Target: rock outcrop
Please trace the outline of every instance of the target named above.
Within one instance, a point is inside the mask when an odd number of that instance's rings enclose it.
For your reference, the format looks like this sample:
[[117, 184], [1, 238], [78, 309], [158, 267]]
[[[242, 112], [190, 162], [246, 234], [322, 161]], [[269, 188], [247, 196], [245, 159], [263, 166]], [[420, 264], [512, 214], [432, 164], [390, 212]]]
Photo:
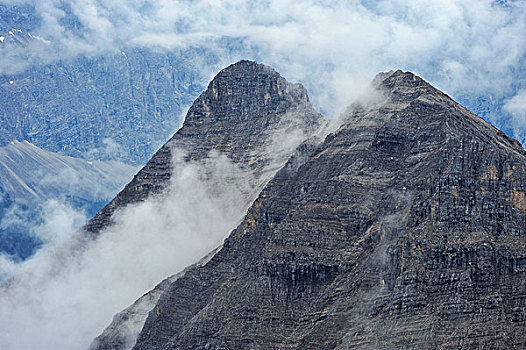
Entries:
[[[323, 117], [312, 108], [305, 89], [300, 84], [291, 84], [269, 67], [249, 61], [241, 61], [222, 70], [214, 79], [189, 110], [182, 128], [155, 155], [124, 190], [87, 225], [87, 229], [95, 236], [103, 229], [112, 224], [112, 216], [116, 209], [145, 200], [158, 194], [167, 194], [170, 190], [170, 180], [181, 164], [204, 161], [212, 154], [223, 154], [240, 170], [241, 178], [228, 179], [241, 190], [246, 203], [238, 214], [241, 221], [248, 207], [263, 187], [288, 160], [300, 143], [310, 144], [319, 140], [317, 136], [325, 124]], [[115, 316], [113, 322], [92, 344], [92, 349], [128, 349], [132, 347], [150, 310], [154, 307], [160, 296], [171, 283], [185, 274], [180, 273], [168, 278], [125, 310]], [[185, 271], [191, 271], [208, 262], [213, 253]], [[171, 158], [183, 156], [174, 163]], [[248, 187], [244, 182], [249, 178]]]
[[[193, 268], [168, 285], [149, 315], [133, 349], [457, 349], [518, 349], [526, 347], [526, 155], [520, 145], [415, 75], [397, 71], [379, 75], [375, 80], [378, 89], [388, 100], [382, 104], [351, 107], [341, 127], [318, 145], [304, 144], [262, 191], [249, 210], [244, 220], [225, 241], [223, 247], [204, 265]], [[254, 84], [225, 76], [232, 67], [221, 73], [191, 109], [187, 123], [173, 143], [184, 135], [192, 140], [193, 158], [207, 150], [207, 140], [201, 150], [195, 143], [205, 136], [224, 139], [233, 159], [247, 159], [246, 143], [237, 144], [235, 127], [261, 103], [276, 112], [285, 110], [289, 100], [280, 98], [280, 84], [271, 85], [273, 93], [267, 105]], [[163, 188], [156, 183], [148, 183], [143, 175], [153, 173], [154, 167], [166, 166], [170, 147], [164, 147], [156, 156], [153, 163], [139, 174], [132, 185], [138, 193]], [[229, 135], [213, 133], [207, 122], [201, 122], [209, 109], [224, 111], [213, 123], [228, 123]], [[255, 99], [243, 109], [227, 107], [251, 96]], [[228, 84], [224, 81], [231, 81], [237, 92], [224, 97], [221, 88]], [[257, 77], [262, 70], [254, 70], [251, 81], [268, 81]], [[304, 91], [297, 89], [291, 94], [301, 100]], [[255, 159], [249, 163], [255, 170], [263, 167]]]
[[248, 199], [252, 198], [286, 161], [300, 143], [316, 134], [324, 124], [322, 116], [313, 109], [309, 101], [305, 88], [299, 84], [291, 84], [269, 67], [249, 61], [241, 61], [222, 70], [209, 85], [206, 91], [202, 93], [189, 110], [182, 127], [152, 158], [135, 176], [116, 198], [112, 201], [86, 225], [87, 231], [96, 234], [103, 228], [111, 224], [111, 217], [115, 210], [129, 204], [142, 201], [165, 190], [173, 173], [173, 156], [184, 154], [185, 161], [197, 161], [205, 159], [213, 152], [225, 155], [236, 165], [253, 173], [255, 180], [252, 187], [256, 189], [255, 193], [246, 194]]

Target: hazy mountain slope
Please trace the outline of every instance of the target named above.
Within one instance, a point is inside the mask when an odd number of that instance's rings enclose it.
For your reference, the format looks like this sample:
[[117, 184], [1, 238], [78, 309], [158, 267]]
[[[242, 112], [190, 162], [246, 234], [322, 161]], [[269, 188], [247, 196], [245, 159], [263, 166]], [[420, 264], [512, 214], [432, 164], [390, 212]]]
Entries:
[[376, 79], [379, 89], [388, 96], [388, 103], [368, 109], [355, 106], [349, 110], [345, 124], [318, 147], [304, 147], [300, 155], [293, 157], [260, 194], [243, 221], [225, 242], [223, 247], [207, 264], [187, 272], [168, 287], [150, 313], [134, 349], [301, 349], [482, 348], [517, 349], [525, 347], [526, 303], [526, 208], [524, 197], [526, 174], [526, 156], [520, 145], [413, 74], [398, 71], [381, 75]]
[[135, 164], [144, 163], [151, 155], [179, 126], [181, 114], [202, 88], [192, 66], [181, 57], [138, 50], [130, 51], [93, 58], [81, 58], [48, 66], [32, 68], [24, 73], [0, 76], [0, 103], [3, 107], [0, 116], [3, 120], [1, 141], [4, 145], [15, 139], [22, 141], [27, 140], [45, 149], [77, 157], [93, 158], [102, 160], [117, 159]]
[[34, 235], [30, 228], [38, 215], [33, 208], [31, 208], [26, 205], [17, 203], [10, 198], [9, 194], [0, 187], [0, 254], [6, 255], [11, 259], [16, 261], [25, 259], [33, 254], [42, 244], [42, 240]]
[[41, 149], [27, 141], [21, 142], [13, 141], [8, 145], [0, 148], [0, 184], [11, 197], [19, 200], [40, 201], [51, 198], [57, 198], [61, 196], [75, 197], [94, 202], [108, 199], [108, 193], [114, 193], [119, 190], [126, 181], [132, 177], [137, 168], [123, 163], [115, 162], [88, 161], [81, 159], [61, 155]]
[[0, 252], [9, 255], [15, 259], [25, 259], [35, 251], [42, 243], [41, 239], [35, 235], [34, 229], [42, 222], [45, 208], [48, 200], [58, 200], [86, 213], [89, 218], [96, 213], [136, 172], [136, 168], [119, 162], [102, 162], [98, 161], [90, 162], [82, 159], [65, 156], [43, 150], [26, 141], [22, 142], [13, 141], [8, 145], [0, 148], [0, 187], [3, 199], [0, 203]]
[[[26, 62], [20, 62], [22, 72], [16, 74], [16, 66], [0, 70], [0, 116], [3, 122], [0, 127], [0, 145], [6, 145], [13, 140], [27, 140], [43, 149], [78, 157], [103, 160], [120, 160], [134, 164], [144, 164], [154, 152], [180, 126], [182, 114], [203, 88], [201, 81], [202, 66], [210, 63], [216, 58], [205, 49], [181, 50], [170, 52], [156, 52], [148, 49], [132, 48], [113, 49], [108, 53], [74, 57], [49, 64], [33, 61], [32, 54], [49, 45], [47, 40], [32, 33], [41, 21], [31, 5], [15, 6], [0, 5], [0, 53], [6, 57], [6, 62], [16, 62], [9, 56], [15, 52], [23, 57], [26, 49], [27, 55]], [[64, 25], [73, 32], [81, 31], [68, 5], [64, 4]]]
[[[119, 50], [86, 56], [72, 54], [70, 58], [58, 61], [34, 60], [52, 44], [46, 39], [36, 35], [42, 19], [35, 13], [34, 4], [6, 5], [0, 4], [0, 75], [0, 156], [2, 164], [0, 171], [0, 184], [8, 195], [3, 207], [4, 214], [1, 225], [1, 251], [17, 258], [26, 258], [41, 244], [32, 232], [44, 219], [42, 209], [48, 199], [58, 199], [92, 216], [118, 192], [133, 175], [133, 168], [117, 163], [95, 162], [91, 165], [79, 159], [75, 160], [64, 155], [94, 160], [115, 161], [143, 165], [151, 155], [181, 124], [181, 115], [202, 88], [195, 67], [209, 61], [204, 50], [182, 50], [170, 53], [136, 49]], [[64, 4], [64, 25], [72, 31], [81, 30], [68, 5]], [[34, 153], [35, 148], [21, 147], [26, 139], [41, 149]]]
[[[237, 167], [244, 169], [241, 176], [228, 178], [228, 183], [241, 190], [248, 207], [263, 186], [283, 165], [299, 144], [310, 138], [316, 140], [316, 135], [325, 124], [321, 115], [315, 112], [310, 104], [305, 90], [301, 85], [290, 83], [269, 67], [249, 61], [241, 61], [221, 70], [189, 110], [183, 126], [166, 145], [162, 147], [121, 193], [88, 224], [87, 228], [93, 233], [99, 233], [112, 224], [111, 216], [115, 210], [130, 204], [145, 200], [155, 194], [169, 196], [170, 181], [175, 171], [184, 169], [184, 163], [204, 162], [209, 156], [216, 157], [218, 153], [224, 156]], [[100, 349], [131, 348], [149, 311], [153, 307], [164, 289], [179, 276], [171, 277], [114, 318], [113, 322], [93, 344], [93, 348]], [[172, 156], [184, 153], [185, 159], [174, 161], [180, 165], [174, 170]], [[212, 181], [217, 174], [204, 175], [203, 181]], [[238, 212], [240, 218], [245, 214], [246, 205]], [[197, 265], [206, 263], [209, 257]], [[215, 189], [209, 195], [213, 198]]]

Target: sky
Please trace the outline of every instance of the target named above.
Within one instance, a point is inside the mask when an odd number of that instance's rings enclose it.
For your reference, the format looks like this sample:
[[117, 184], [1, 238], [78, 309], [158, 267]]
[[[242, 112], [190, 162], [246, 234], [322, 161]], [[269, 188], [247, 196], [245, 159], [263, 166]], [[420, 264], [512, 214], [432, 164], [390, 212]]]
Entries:
[[[203, 68], [204, 85], [221, 68], [242, 58], [253, 59], [273, 67], [290, 81], [304, 83], [314, 106], [328, 118], [335, 118], [362, 93], [378, 72], [399, 69], [412, 71], [460, 101], [480, 110], [484, 117], [521, 141], [526, 141], [526, 1], [451, 0], [405, 1], [314, 1], [269, 0], [263, 1], [219, 0], [172, 1], [164, 0], [69, 0], [0, 0], [1, 4], [9, 6], [33, 5], [39, 21], [31, 22], [31, 33], [37, 37], [28, 47], [10, 48], [0, 47], [0, 74], [16, 74], [39, 64], [50, 64], [84, 55], [89, 57], [120, 52], [134, 48], [144, 48], [169, 53], [184, 48], [204, 48], [217, 54], [219, 61]], [[79, 252], [75, 232], [83, 217], [67, 206], [54, 202], [48, 203], [49, 216], [39, 229], [50, 243], [32, 258], [19, 266], [0, 257], [0, 273], [17, 276], [8, 290], [0, 291], [0, 345], [8, 346], [23, 338], [27, 347], [58, 348], [82, 348], [110, 322], [112, 314], [124, 308], [162, 279], [194, 262], [216, 246], [240, 220], [244, 211], [242, 196], [224, 177], [205, 183], [200, 174], [210, 169], [221, 169], [220, 174], [236, 174], [240, 171], [225, 159], [217, 158], [209, 164], [195, 164], [179, 172], [168, 195], [122, 211], [117, 218], [118, 226], [104, 233], [100, 240]], [[219, 183], [224, 187], [217, 197], [209, 197], [210, 186]], [[78, 319], [83, 314], [83, 324], [70, 321]]]

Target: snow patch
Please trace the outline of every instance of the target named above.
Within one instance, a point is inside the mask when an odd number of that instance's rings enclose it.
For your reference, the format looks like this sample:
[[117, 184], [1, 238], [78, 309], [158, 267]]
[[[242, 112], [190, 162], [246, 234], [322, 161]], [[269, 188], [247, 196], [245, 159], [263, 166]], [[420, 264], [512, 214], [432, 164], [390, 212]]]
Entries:
[[51, 44], [51, 41], [45, 39], [39, 36], [30, 34], [29, 32], [28, 35], [32, 38], [40, 41], [47, 45]]

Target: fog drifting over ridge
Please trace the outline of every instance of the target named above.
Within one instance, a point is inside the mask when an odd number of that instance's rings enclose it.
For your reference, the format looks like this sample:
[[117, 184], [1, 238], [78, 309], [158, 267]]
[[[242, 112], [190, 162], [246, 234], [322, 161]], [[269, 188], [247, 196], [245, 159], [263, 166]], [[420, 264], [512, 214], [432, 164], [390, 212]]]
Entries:
[[[0, 275], [12, 278], [0, 286], [0, 348], [85, 349], [110, 323], [112, 317], [164, 279], [195, 263], [221, 244], [226, 236], [240, 223], [246, 211], [261, 189], [283, 165], [299, 144], [312, 135], [297, 129], [301, 112], [293, 109], [280, 116], [280, 121], [265, 130], [265, 140], [260, 148], [252, 148], [251, 159], [266, 160], [261, 172], [233, 162], [225, 155], [213, 150], [202, 161], [185, 161], [185, 149], [173, 148], [173, 174], [166, 189], [142, 202], [118, 209], [113, 216], [115, 224], [102, 230], [95, 240], [86, 239], [85, 232], [76, 232], [74, 219], [78, 214], [66, 207], [52, 208], [41, 231], [57, 237], [26, 261], [16, 264], [0, 256]], [[315, 136], [321, 137], [326, 130], [321, 122]]]
[[145, 201], [119, 210], [115, 215], [115, 225], [104, 230], [95, 241], [86, 241], [80, 232], [74, 233], [76, 213], [65, 208], [55, 211], [43, 229], [61, 235], [51, 244], [45, 246], [29, 259], [17, 265], [3, 258], [0, 262], [1, 272], [14, 278], [0, 286], [0, 348], [86, 349], [90, 343], [110, 322], [113, 316], [165, 278], [194, 263], [220, 244], [225, 237], [240, 221], [248, 207], [247, 194], [256, 191], [249, 187], [253, 178], [251, 172], [239, 168], [224, 156], [214, 154], [203, 162], [183, 163], [181, 150], [175, 164], [175, 172], [168, 191]]
[[[403, 1], [294, 1], [290, 0], [246, 1], [241, 0], [153, 1], [132, 0], [124, 2], [108, 0], [69, 1], [51, 0], [30, 1], [18, 0], [1, 0], [5, 5], [33, 4], [42, 21], [36, 34], [50, 44], [36, 40], [29, 50], [3, 50], [4, 57], [0, 62], [0, 73], [23, 69], [28, 62], [41, 61], [50, 62], [58, 58], [116, 52], [125, 48], [142, 47], [169, 51], [187, 47], [202, 47], [219, 52], [220, 61], [214, 68], [203, 67], [210, 75], [219, 68], [241, 58], [255, 59], [275, 68], [291, 80], [301, 82], [308, 88], [314, 104], [328, 117], [335, 117], [344, 110], [376, 73], [399, 68], [413, 71], [454, 97], [461, 93], [503, 103], [514, 98], [521, 99], [520, 90], [526, 88], [524, 73], [526, 68], [526, 3], [521, 1], [459, 0]], [[524, 110], [509, 113], [503, 120], [491, 115], [486, 116], [499, 127], [507, 127], [520, 139], [524, 139]], [[235, 42], [237, 49], [230, 54], [223, 37]], [[63, 23], [76, 22], [75, 30]]]

